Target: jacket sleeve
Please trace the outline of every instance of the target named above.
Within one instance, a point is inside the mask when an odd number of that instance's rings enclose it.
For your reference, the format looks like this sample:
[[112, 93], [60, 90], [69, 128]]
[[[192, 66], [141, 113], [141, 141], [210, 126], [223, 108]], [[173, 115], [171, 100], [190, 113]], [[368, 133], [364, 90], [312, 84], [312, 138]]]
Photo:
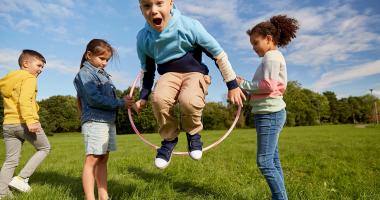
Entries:
[[150, 57], [146, 57], [146, 69], [144, 72], [142, 82], [142, 88], [140, 92], [140, 99], [148, 100], [150, 94], [153, 86], [154, 82], [156, 67], [155, 61], [151, 58]]
[[263, 63], [263, 73], [264, 79], [260, 80], [252, 81], [248, 81], [244, 80], [240, 85], [240, 87], [250, 93], [255, 94], [267, 94], [271, 93], [280, 89], [279, 86], [280, 85], [279, 80], [280, 67], [281, 63], [279, 61], [273, 60], [264, 60]]
[[31, 78], [27, 78], [22, 82], [21, 87], [19, 100], [21, 116], [26, 122], [27, 125], [39, 122], [37, 110], [35, 110], [35, 105], [33, 105], [33, 98], [35, 98], [37, 85], [37, 79], [34, 77], [29, 77]]
[[83, 88], [82, 95], [84, 95], [87, 100], [88, 100], [89, 106], [102, 109], [109, 110], [115, 110], [120, 107], [123, 107], [125, 103], [126, 102], [122, 99], [113, 98], [108, 96], [103, 95], [99, 90], [97, 85], [96, 78], [91, 75], [80, 73], [79, 72], [78, 79], [78, 83], [81, 88]]

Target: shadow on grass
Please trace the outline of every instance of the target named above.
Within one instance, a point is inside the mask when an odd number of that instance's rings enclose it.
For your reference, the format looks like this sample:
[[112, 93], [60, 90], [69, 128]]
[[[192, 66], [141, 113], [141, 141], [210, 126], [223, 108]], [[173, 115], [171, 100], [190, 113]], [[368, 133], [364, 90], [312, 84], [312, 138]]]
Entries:
[[[66, 188], [71, 197], [78, 199], [84, 199], [84, 193], [82, 187], [82, 182], [81, 177], [77, 177], [69, 176], [52, 171], [48, 171], [46, 172], [35, 172], [33, 175], [33, 183], [46, 184], [50, 185], [52, 187], [61, 187]], [[123, 199], [127, 197], [133, 196], [133, 194], [136, 190], [136, 185], [125, 185], [118, 182], [112, 180], [108, 180], [108, 191], [110, 195], [113, 199]]]
[[[156, 173], [147, 171], [143, 169], [135, 167], [128, 167], [128, 172], [147, 182], [157, 183], [157, 181], [163, 182], [162, 183], [162, 184], [166, 184], [171, 182], [175, 191], [190, 197], [197, 197], [201, 196], [205, 198], [219, 199], [223, 199], [224, 196], [219, 192], [212, 190], [209, 186], [205, 185], [195, 185], [195, 183], [189, 180], [179, 181], [174, 180], [168, 176], [162, 173], [158, 172]], [[238, 196], [234, 196], [234, 199], [244, 199], [244, 197]]]

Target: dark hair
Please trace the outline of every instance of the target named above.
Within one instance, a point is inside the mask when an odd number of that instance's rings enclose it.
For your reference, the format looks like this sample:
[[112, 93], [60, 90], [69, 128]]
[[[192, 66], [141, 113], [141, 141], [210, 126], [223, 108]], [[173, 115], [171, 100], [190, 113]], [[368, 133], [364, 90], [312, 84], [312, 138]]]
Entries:
[[28, 49], [24, 49], [20, 55], [18, 61], [18, 63], [21, 69], [22, 65], [23, 62], [31, 57], [33, 57], [40, 60], [41, 61], [45, 64], [46, 64], [46, 60], [39, 52], [32, 50]]
[[116, 51], [106, 40], [100, 39], [92, 39], [87, 45], [84, 53], [81, 60], [80, 67], [81, 69], [83, 66], [83, 64], [86, 60], [86, 55], [88, 51], [96, 55], [99, 55], [105, 52], [105, 51], [109, 51], [111, 53], [111, 57], [112, 59], [115, 54], [116, 56]]
[[251, 29], [246, 32], [250, 36], [254, 34], [258, 34], [264, 36], [270, 35], [272, 36], [275, 43], [278, 47], [284, 47], [288, 45], [292, 39], [296, 38], [296, 33], [299, 28], [299, 25], [297, 20], [296, 19], [287, 17], [287, 15], [279, 15], [271, 17], [269, 21], [262, 22], [258, 24]]

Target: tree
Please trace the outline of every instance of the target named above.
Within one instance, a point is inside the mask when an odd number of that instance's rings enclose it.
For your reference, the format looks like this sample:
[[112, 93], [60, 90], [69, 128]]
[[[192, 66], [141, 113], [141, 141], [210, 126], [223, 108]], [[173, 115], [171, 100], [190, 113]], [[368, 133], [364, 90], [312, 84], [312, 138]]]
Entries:
[[[133, 113], [133, 117], [135, 125], [136, 125], [137, 129], [143, 133], [148, 133], [157, 132], [158, 128], [158, 125], [155, 119], [150, 99], [147, 103], [146, 109], [145, 107], [140, 114]], [[116, 124], [118, 134], [130, 134], [134, 133], [133, 129], [132, 128], [128, 117], [128, 113], [126, 109], [119, 109], [118, 112]], [[130, 90], [131, 88], [126, 89], [128, 90], [123, 91], [117, 90], [116, 94], [117, 94], [118, 98], [122, 98], [125, 95], [129, 95]], [[139, 95], [139, 88], [136, 88], [133, 97], [137, 102]]]
[[80, 117], [77, 108], [77, 98], [70, 96], [63, 96], [59, 95], [57, 96], [53, 96], [39, 102], [40, 108], [40, 112], [39, 112], [41, 124], [47, 133], [67, 132], [76, 131], [80, 131]]
[[327, 91], [322, 94], [328, 99], [330, 111], [330, 122], [333, 123], [338, 123], [339, 117], [338, 109], [339, 105], [338, 104], [338, 100], [335, 93], [331, 91]]
[[302, 91], [301, 84], [295, 81], [289, 81], [288, 84], [286, 92], [284, 96], [284, 101], [286, 102], [287, 106], [287, 120], [286, 124], [289, 126], [296, 126], [309, 125], [307, 122], [307, 112], [304, 112], [309, 109], [308, 106], [308, 98], [306, 94]]
[[[2, 132], [3, 128], [4, 113], [3, 100], [3, 98], [0, 94], [0, 113], [1, 111], [0, 118], [0, 123], [1, 121], [0, 125], [0, 129]], [[2, 133], [1, 136], [3, 135]]]

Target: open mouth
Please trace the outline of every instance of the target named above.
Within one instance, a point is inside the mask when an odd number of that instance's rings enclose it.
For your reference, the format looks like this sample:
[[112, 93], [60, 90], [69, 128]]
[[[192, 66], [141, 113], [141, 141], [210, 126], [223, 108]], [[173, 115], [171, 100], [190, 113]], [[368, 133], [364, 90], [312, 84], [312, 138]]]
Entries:
[[161, 25], [163, 20], [161, 19], [163, 18], [154, 18], [153, 20], [153, 24], [157, 26]]

